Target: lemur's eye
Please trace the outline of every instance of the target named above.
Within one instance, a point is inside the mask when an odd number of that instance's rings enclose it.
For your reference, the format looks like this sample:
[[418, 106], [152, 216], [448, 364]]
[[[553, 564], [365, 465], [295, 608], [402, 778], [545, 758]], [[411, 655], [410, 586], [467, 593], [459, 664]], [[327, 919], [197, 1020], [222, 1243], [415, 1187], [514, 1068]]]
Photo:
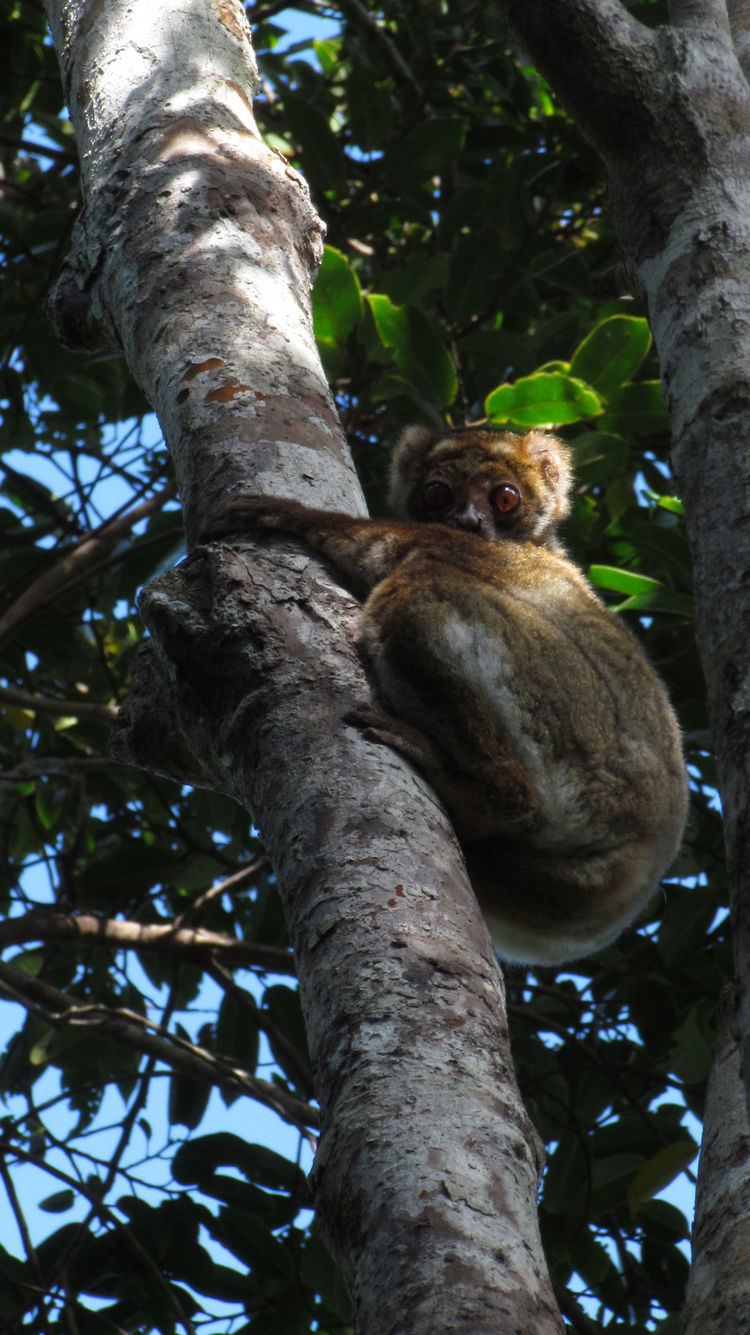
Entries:
[[490, 501], [494, 512], [501, 517], [510, 516], [517, 510], [521, 502], [521, 495], [519, 489], [511, 483], [502, 483], [491, 492]]
[[439, 480], [434, 480], [427, 483], [423, 489], [422, 498], [425, 510], [432, 514], [438, 514], [444, 512], [451, 504], [454, 498], [453, 492], [449, 485]]

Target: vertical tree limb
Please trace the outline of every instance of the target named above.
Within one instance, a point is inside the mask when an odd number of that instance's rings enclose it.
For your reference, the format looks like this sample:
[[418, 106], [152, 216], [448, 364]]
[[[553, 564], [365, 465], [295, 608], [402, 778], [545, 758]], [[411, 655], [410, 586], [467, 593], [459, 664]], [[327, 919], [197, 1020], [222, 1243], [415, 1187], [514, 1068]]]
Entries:
[[750, 1329], [750, 1178], [747, 1167], [750, 1156], [750, 1137], [739, 1063], [739, 1050], [734, 1025], [734, 999], [729, 988], [721, 1009], [716, 1057], [708, 1089], [698, 1181], [694, 1230], [694, 1257], [687, 1289], [682, 1335], [731, 1335]]
[[[747, 1108], [750, 1101], [750, 584], [746, 561], [737, 561], [750, 533], [750, 455], [745, 447], [750, 413], [750, 92], [740, 61], [747, 53], [747, 5], [713, 0], [672, 0], [672, 25], [634, 35], [633, 22], [619, 3], [597, 5], [584, 0], [543, 0], [532, 6], [509, 0], [505, 10], [532, 57], [607, 163], [613, 221], [626, 257], [639, 277], [660, 359], [662, 380], [672, 422], [674, 475], [685, 506], [696, 584], [697, 638], [706, 677], [724, 811], [731, 895], [740, 1054], [746, 1097], [744, 1109], [732, 1100], [732, 1137], [747, 1136]], [[718, 1218], [705, 1203], [714, 1193], [728, 1191], [746, 1207], [750, 1158], [744, 1150], [729, 1177], [730, 1159], [709, 1147], [702, 1170], [704, 1222], [696, 1232], [698, 1279], [690, 1289], [691, 1329], [720, 1329], [700, 1324], [707, 1311], [699, 1292], [722, 1289], [725, 1314], [740, 1312], [747, 1301], [747, 1272], [732, 1263], [733, 1246], [702, 1257]], [[720, 1049], [714, 1086], [727, 1090], [727, 1050]], [[580, 82], [580, 48], [591, 62], [585, 87]], [[626, 59], [617, 67], [626, 33]]]
[[[359, 1335], [387, 1330], [560, 1333], [561, 1323], [545, 1267], [535, 1214], [539, 1161], [510, 1062], [501, 980], [452, 832], [429, 790], [394, 753], [367, 743], [341, 720], [368, 689], [352, 643], [358, 608], [308, 556], [251, 542], [202, 548], [145, 592], [141, 609], [152, 636], [138, 667], [134, 696], [118, 722], [117, 753], [150, 768], [231, 793], [254, 811], [281, 882], [324, 1123], [314, 1178], [321, 1220], [353, 1294]], [[309, 291], [320, 254], [321, 227], [299, 175], [260, 142], [251, 113], [255, 68], [243, 10], [229, 0], [46, 0], [81, 154], [86, 206], [56, 299], [58, 326], [77, 343], [118, 342], [160, 418], [173, 457], [191, 534], [238, 488], [294, 496], [304, 501], [361, 513], [362, 501], [313, 341]]]

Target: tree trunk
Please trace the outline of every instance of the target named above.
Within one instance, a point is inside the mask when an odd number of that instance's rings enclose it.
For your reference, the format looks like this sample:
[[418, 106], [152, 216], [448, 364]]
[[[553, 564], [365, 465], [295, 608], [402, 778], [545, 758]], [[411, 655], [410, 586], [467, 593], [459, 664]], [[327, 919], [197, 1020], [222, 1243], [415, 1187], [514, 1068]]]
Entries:
[[[698, 643], [706, 676], [725, 818], [738, 998], [737, 1014], [745, 1091], [750, 1099], [750, 587], [748, 548], [750, 525], [750, 454], [744, 444], [750, 422], [750, 94], [746, 76], [750, 21], [745, 0], [671, 0], [671, 25], [648, 30], [616, 0], [504, 0], [507, 14], [530, 54], [607, 164], [614, 224], [631, 269], [643, 291], [658, 352], [672, 424], [674, 474], [684, 503], [695, 572]], [[721, 1269], [727, 1335], [744, 1328], [738, 1315], [747, 1303], [746, 1272], [731, 1264], [733, 1227], [745, 1237], [743, 1220], [735, 1214], [724, 1220], [723, 1248], [714, 1263]], [[731, 1192], [747, 1199], [750, 1169], [747, 1106], [736, 1110], [744, 1190]], [[727, 1158], [713, 1155], [704, 1160], [702, 1175], [725, 1172]], [[705, 1228], [695, 1236], [698, 1249], [709, 1234]]]
[[[229, 792], [254, 812], [280, 879], [294, 950], [324, 1126], [314, 1176], [321, 1221], [350, 1286], [360, 1335], [390, 1332], [560, 1332], [561, 1324], [545, 1269], [535, 1212], [539, 1154], [512, 1072], [499, 972], [449, 824], [426, 784], [393, 753], [367, 743], [341, 719], [367, 689], [353, 644], [357, 607], [307, 554], [251, 541], [203, 548], [146, 590], [141, 607], [152, 636], [139, 661], [133, 697], [118, 724], [117, 752], [146, 767]], [[119, 343], [160, 419], [173, 457], [190, 535], [202, 530], [234, 490], [271, 492], [357, 513], [362, 501], [314, 345], [308, 292], [320, 254], [321, 227], [300, 177], [259, 140], [250, 108], [256, 70], [241, 6], [142, 0], [46, 0], [81, 155], [86, 204], [56, 298], [57, 322], [67, 340], [88, 347]]]
[[750, 1330], [750, 1177], [746, 1168], [750, 1151], [743, 1086], [740, 1077], [737, 1037], [733, 1032], [734, 999], [729, 989], [722, 1008], [715, 1062], [708, 1088], [700, 1163], [694, 1231], [694, 1259], [687, 1288], [683, 1322], [683, 1335], [729, 1335]]

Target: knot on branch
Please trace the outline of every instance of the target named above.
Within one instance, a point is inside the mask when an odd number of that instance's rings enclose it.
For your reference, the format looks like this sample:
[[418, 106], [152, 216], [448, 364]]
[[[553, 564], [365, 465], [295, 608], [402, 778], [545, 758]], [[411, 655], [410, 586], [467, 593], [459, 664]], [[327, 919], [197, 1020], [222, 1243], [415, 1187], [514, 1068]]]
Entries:
[[85, 352], [121, 351], [121, 344], [112, 325], [108, 322], [93, 295], [101, 261], [98, 257], [92, 261], [84, 211], [75, 222], [72, 232], [70, 249], [58, 277], [47, 298], [47, 309], [54, 328], [61, 342], [72, 351]]
[[282, 653], [264, 610], [247, 562], [231, 548], [201, 548], [182, 564], [153, 581], [141, 594], [140, 611], [151, 636], [136, 653], [131, 694], [115, 719], [112, 748], [116, 758], [187, 783], [215, 788], [237, 797], [239, 778], [236, 765], [238, 729], [243, 733], [243, 752], [250, 751], [251, 721], [262, 713], [263, 701], [270, 688], [270, 672]]

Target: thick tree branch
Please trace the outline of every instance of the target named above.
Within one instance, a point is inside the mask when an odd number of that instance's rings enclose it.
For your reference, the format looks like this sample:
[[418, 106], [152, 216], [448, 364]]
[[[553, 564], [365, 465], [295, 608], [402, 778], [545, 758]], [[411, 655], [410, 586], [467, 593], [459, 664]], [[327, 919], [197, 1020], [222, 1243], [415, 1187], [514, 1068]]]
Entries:
[[668, 0], [668, 6], [670, 23], [677, 27], [701, 27], [729, 33], [730, 29], [726, 0]]
[[[617, 79], [608, 62], [623, 22], [619, 6], [576, 0], [549, 0], [526, 7], [513, 1], [509, 7], [519, 32], [563, 99], [577, 112], [581, 128], [603, 152], [609, 169], [611, 209], [618, 236], [640, 279], [660, 359], [662, 379], [672, 419], [674, 473], [685, 510], [695, 568], [698, 640], [706, 676], [725, 816], [745, 1082], [750, 1096], [750, 818], [750, 585], [736, 559], [736, 546], [750, 526], [750, 458], [736, 444], [745, 435], [750, 414], [750, 339], [747, 316], [750, 298], [750, 92], [721, 12], [711, 21], [712, 7], [702, 7], [703, 22], [659, 28], [639, 41], [629, 65], [634, 100], [619, 119], [627, 127], [628, 143], [611, 136], [601, 117], [617, 117]], [[588, 85], [571, 91], [571, 44], [581, 41], [592, 54], [600, 41], [604, 59], [593, 60]], [[554, 61], [551, 33], [566, 38]], [[699, 13], [687, 4], [676, 11], [686, 19]], [[743, 23], [744, 10], [733, 10], [736, 23]]]
[[728, 988], [720, 1010], [716, 1057], [708, 1088], [698, 1179], [695, 1220], [693, 1233], [694, 1251], [683, 1317], [682, 1335], [728, 1335], [750, 1328], [750, 1287], [748, 1283], [748, 1258], [750, 1254], [750, 1125], [740, 1073], [739, 1047], [735, 1030], [735, 998]]
[[90, 946], [99, 945], [110, 949], [147, 950], [174, 955], [179, 959], [208, 963], [215, 952], [232, 967], [255, 967], [270, 973], [295, 976], [296, 972], [291, 953], [280, 948], [241, 941], [207, 929], [182, 927], [100, 918], [90, 914], [73, 915], [49, 912], [41, 910], [0, 922], [0, 948], [38, 941], [76, 942]]
[[[358, 1335], [407, 1326], [414, 1335], [439, 1329], [449, 1303], [457, 1333], [517, 1327], [557, 1335], [562, 1326], [548, 1279], [534, 1210], [540, 1158], [512, 1073], [500, 975], [449, 824], [427, 787], [394, 752], [372, 745], [343, 721], [368, 689], [354, 646], [359, 608], [308, 555], [283, 544], [240, 542], [201, 548], [144, 592], [141, 609], [152, 636], [139, 662], [133, 699], [116, 723], [117, 755], [162, 773], [230, 793], [253, 811], [276, 870], [299, 971], [300, 995], [324, 1121], [315, 1175], [319, 1217], [353, 1294]], [[79, 143], [87, 203], [55, 307], [61, 328], [85, 345], [102, 338], [122, 344], [131, 369], [157, 411], [175, 464], [190, 534], [210, 531], [210, 519], [238, 489], [294, 496], [306, 502], [361, 514], [363, 503], [315, 346], [308, 293], [320, 254], [321, 227], [299, 177], [258, 138], [249, 98], [256, 76], [243, 12], [239, 4], [184, 0], [108, 0], [105, 23], [98, 0], [46, 0]]]
[[[748, 1106], [750, 1102], [750, 590], [745, 560], [736, 560], [750, 530], [750, 458], [744, 447], [750, 412], [750, 90], [737, 56], [746, 54], [747, 9], [744, 3], [730, 5], [734, 44], [722, 3], [676, 0], [670, 11], [676, 22], [639, 37], [625, 66], [631, 96], [626, 105], [618, 100], [618, 75], [610, 63], [624, 22], [618, 5], [549, 0], [527, 6], [512, 0], [507, 9], [523, 41], [608, 164], [613, 222], [625, 253], [637, 271], [655, 338], [672, 425], [674, 475], [684, 504], [695, 573], [698, 641], [706, 677], [723, 804], [731, 895], [740, 1054]], [[690, 1298], [690, 1329], [705, 1333], [740, 1329], [747, 1302], [747, 1173], [746, 1108], [737, 1102], [737, 1055], [725, 1042], [717, 1061], [707, 1125], [716, 1127], [715, 1099], [724, 1099], [721, 1127], [709, 1131], [701, 1169], [702, 1198]], [[588, 81], [575, 88], [575, 42], [582, 42], [592, 59]], [[721, 1135], [733, 1138], [736, 1160]], [[619, 117], [622, 130], [613, 132], [608, 123]]]
[[497, 0], [517, 35], [580, 127], [605, 156], [614, 151], [641, 151], [644, 132], [651, 138], [650, 116], [643, 96], [644, 82], [656, 77], [658, 63], [653, 33], [636, 20], [618, 0], [561, 0], [557, 3], [538, 0], [531, 4], [524, 0]]
[[750, 0], [727, 0], [727, 6], [736, 54], [746, 78], [750, 75]]

